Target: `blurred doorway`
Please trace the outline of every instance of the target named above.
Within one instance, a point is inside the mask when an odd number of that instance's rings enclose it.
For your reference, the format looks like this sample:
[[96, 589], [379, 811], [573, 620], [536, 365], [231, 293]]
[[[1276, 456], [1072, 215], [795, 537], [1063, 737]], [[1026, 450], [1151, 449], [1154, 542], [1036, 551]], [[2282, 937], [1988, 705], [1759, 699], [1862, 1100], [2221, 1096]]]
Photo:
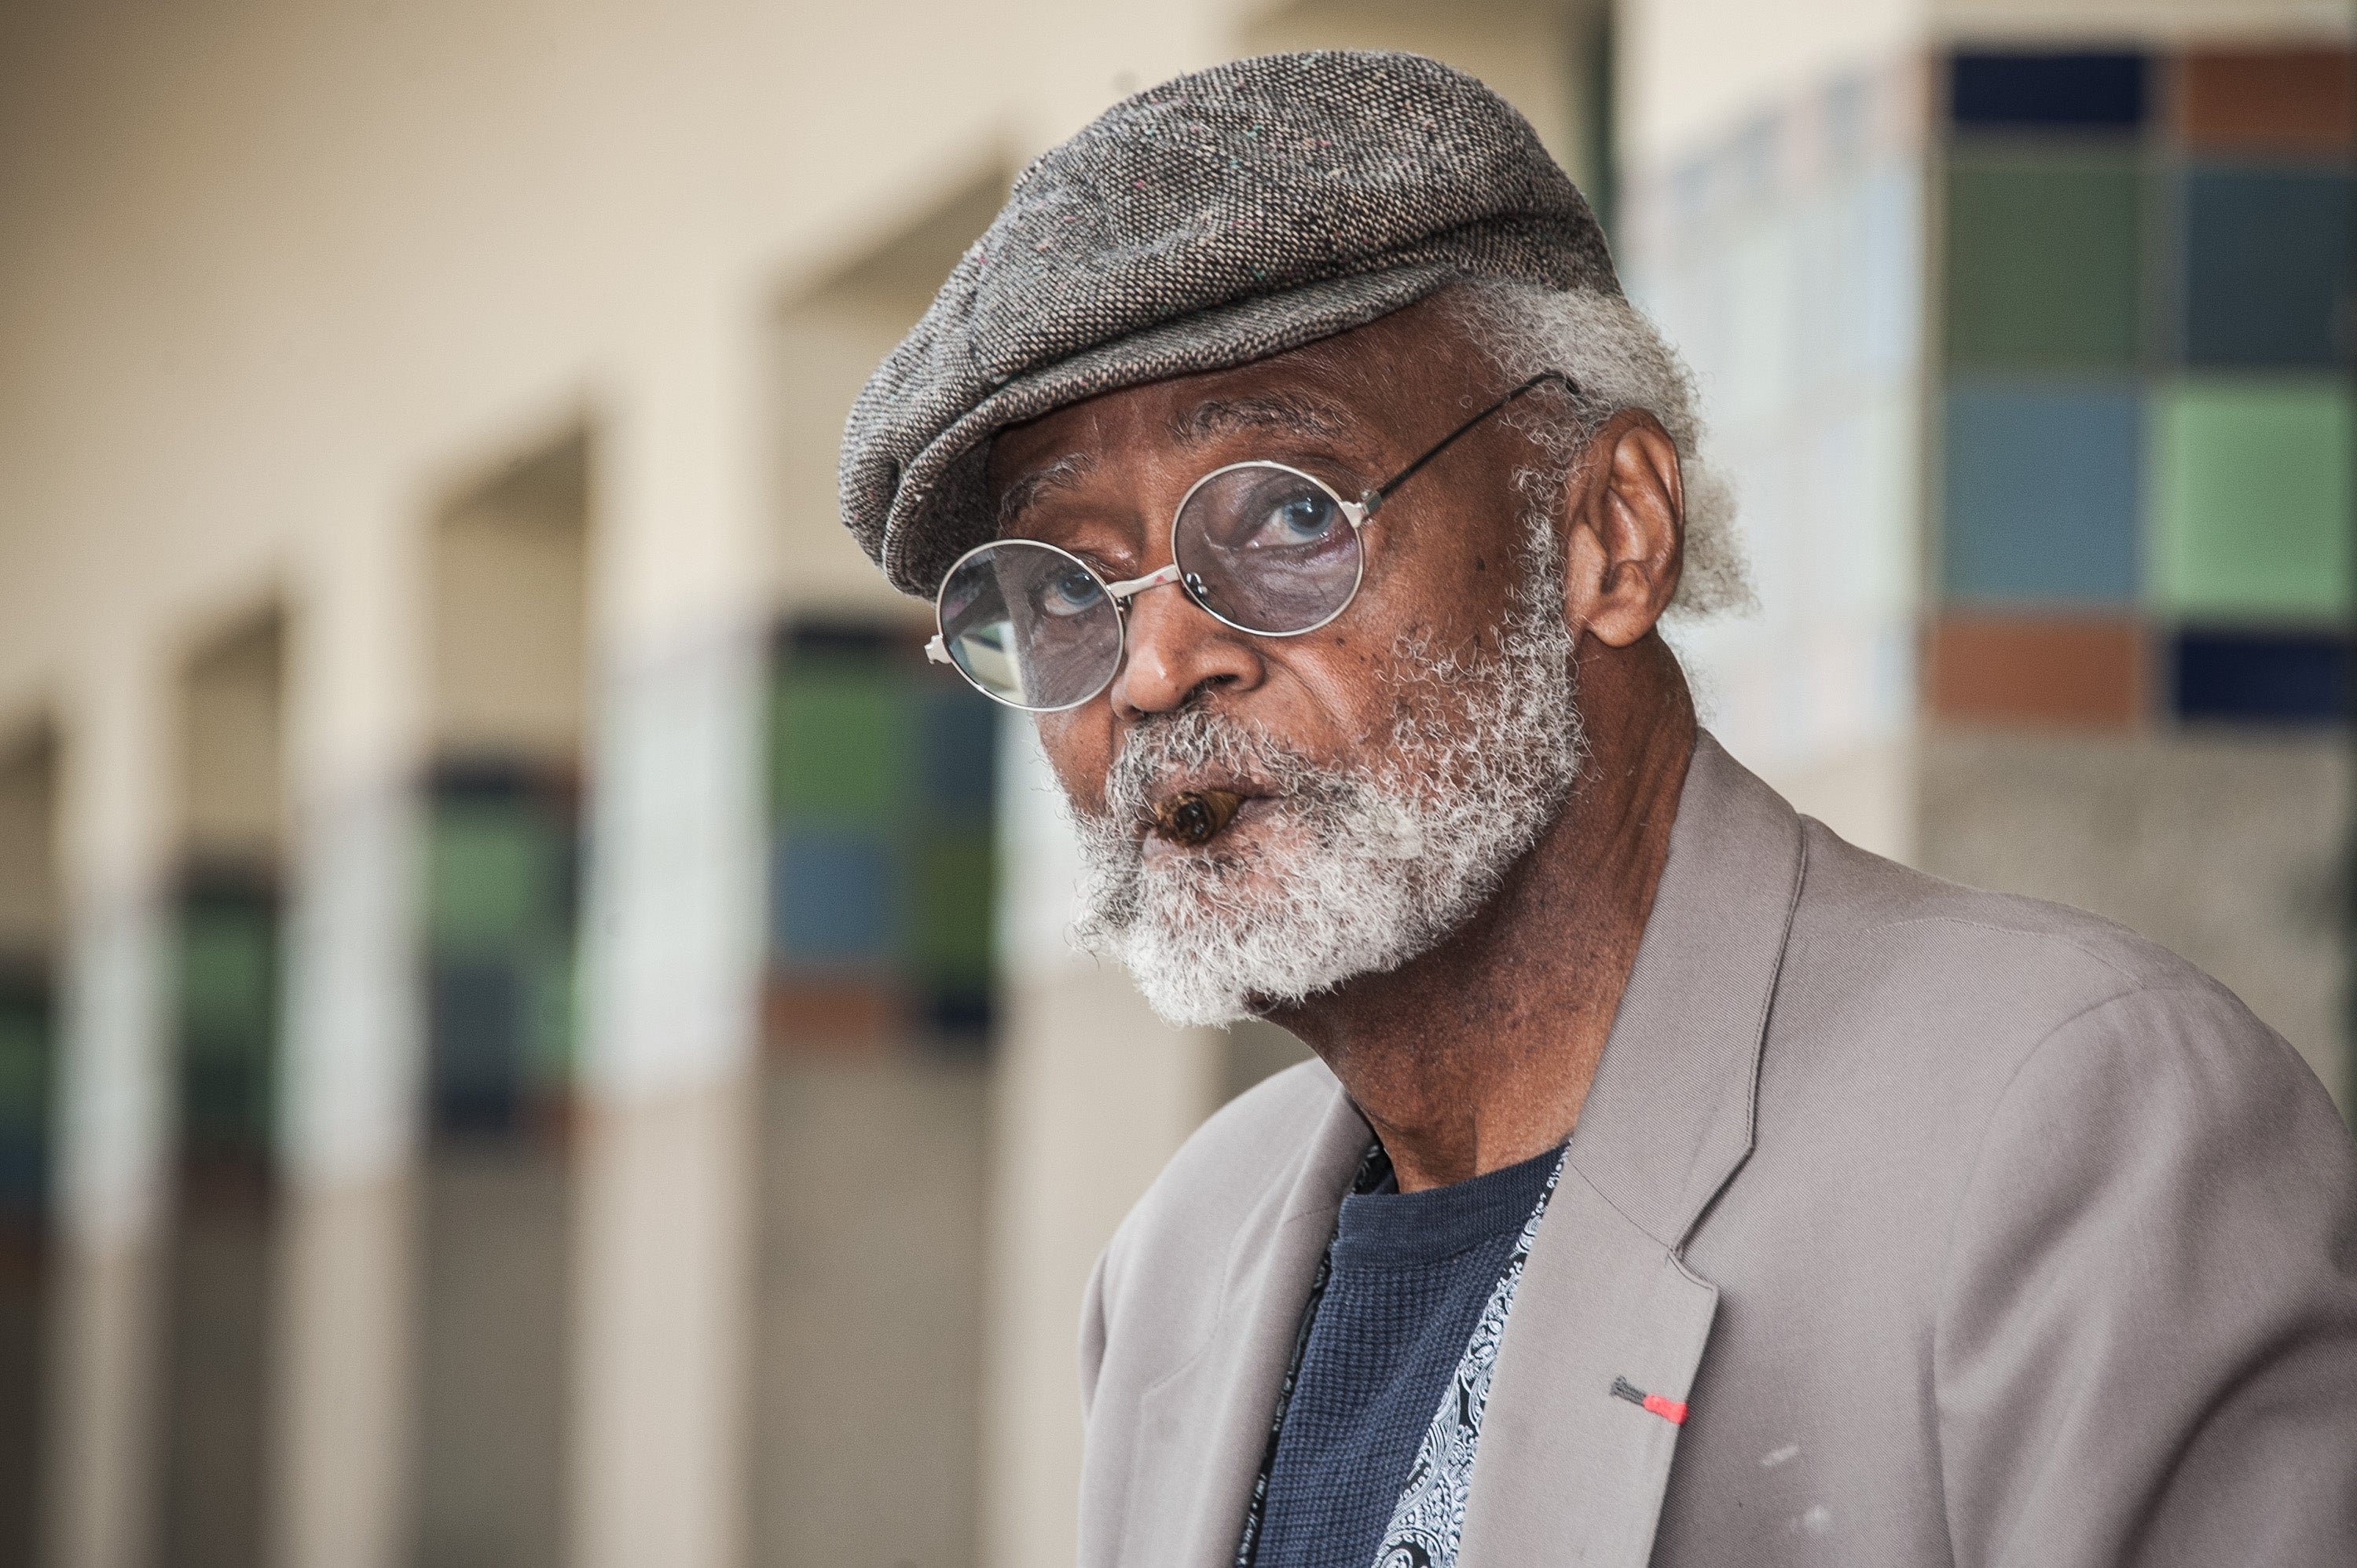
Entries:
[[285, 845], [283, 779], [284, 625], [274, 609], [242, 622], [199, 650], [182, 676], [178, 747], [178, 871], [172, 925], [175, 1165], [167, 1254], [160, 1559], [169, 1568], [235, 1568], [261, 1561], [268, 1518], [270, 1345], [279, 1203], [274, 1119], [280, 1056], [281, 873]]
[[60, 915], [56, 862], [58, 744], [48, 725], [36, 725], [0, 738], [0, 1562], [33, 1562], [41, 1493], [45, 1331], [49, 1310], [52, 1149], [51, 1112], [57, 1065], [56, 970]]
[[449, 508], [433, 531], [431, 587], [434, 755], [426, 781], [425, 970], [429, 1023], [414, 1477], [415, 1561], [425, 1568], [554, 1568], [565, 1560], [567, 1390], [571, 1362], [571, 1131], [583, 746], [586, 727], [589, 446], [576, 435], [512, 466]]
[[772, 650], [769, 704], [771, 844], [756, 1399], [754, 1559], [764, 1567], [962, 1568], [976, 1556], [994, 940], [996, 712], [920, 654], [926, 618], [885, 585], [840, 525], [834, 470], [844, 419], [865, 378], [907, 331], [1006, 197], [1006, 172], [990, 163], [780, 310], [775, 340], [785, 619]]

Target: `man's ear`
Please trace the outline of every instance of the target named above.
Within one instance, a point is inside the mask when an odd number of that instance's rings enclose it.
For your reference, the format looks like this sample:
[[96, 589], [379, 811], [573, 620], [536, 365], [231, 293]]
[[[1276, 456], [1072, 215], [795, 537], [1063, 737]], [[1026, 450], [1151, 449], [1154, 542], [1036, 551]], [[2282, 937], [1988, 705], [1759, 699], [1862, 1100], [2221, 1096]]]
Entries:
[[1626, 409], [1614, 415], [1594, 436], [1567, 483], [1565, 594], [1566, 617], [1576, 637], [1583, 632], [1613, 648], [1630, 647], [1651, 632], [1675, 593], [1683, 565], [1684, 507], [1682, 473], [1675, 444], [1652, 414]]

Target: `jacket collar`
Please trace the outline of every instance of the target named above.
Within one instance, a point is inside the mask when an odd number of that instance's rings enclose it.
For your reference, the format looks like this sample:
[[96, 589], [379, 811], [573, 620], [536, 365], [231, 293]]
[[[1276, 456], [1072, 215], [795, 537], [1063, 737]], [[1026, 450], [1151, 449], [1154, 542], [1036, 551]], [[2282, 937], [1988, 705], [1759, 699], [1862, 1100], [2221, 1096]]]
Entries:
[[1662, 880], [1596, 1079], [1571, 1142], [1566, 1175], [1543, 1220], [1506, 1325], [1469, 1493], [1459, 1568], [1492, 1568], [1543, 1560], [1639, 1568], [1649, 1560], [1681, 1425], [1612, 1391], [1619, 1383], [1676, 1403], [1680, 1423], [1706, 1345], [1718, 1293], [1685, 1266], [1678, 1251], [1699, 1216], [1749, 1153], [1760, 1048], [1803, 870], [1800, 822], [1788, 805], [1703, 734], [1691, 761]]
[[1599, 1194], [1666, 1249], [1675, 1250], [1750, 1150], [1759, 1060], [1770, 1001], [1801, 886], [1803, 841], [1793, 809], [1703, 732], [1689, 765], [1666, 862], [1641, 945], [1572, 1143], [1570, 1159]]

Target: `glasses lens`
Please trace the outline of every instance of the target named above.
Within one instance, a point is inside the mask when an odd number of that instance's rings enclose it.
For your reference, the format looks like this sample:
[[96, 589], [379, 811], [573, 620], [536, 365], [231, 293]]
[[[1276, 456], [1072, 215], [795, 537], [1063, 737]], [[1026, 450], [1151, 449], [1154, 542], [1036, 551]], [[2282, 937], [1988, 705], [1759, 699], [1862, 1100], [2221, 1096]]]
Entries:
[[1043, 542], [1000, 541], [972, 553], [952, 569], [939, 596], [938, 611], [943, 644], [962, 672], [982, 692], [1012, 706], [1042, 711], [1073, 706], [1103, 690], [1118, 667], [1122, 645], [1120, 613], [1098, 579], [1077, 558]]
[[1358, 535], [1336, 494], [1307, 476], [1274, 464], [1244, 464], [1220, 471], [1204, 479], [1183, 505], [1174, 534], [1175, 557], [1196, 599], [1218, 618], [1244, 630], [1278, 635], [1308, 630], [1332, 618], [1348, 604], [1359, 583], [1361, 560]]

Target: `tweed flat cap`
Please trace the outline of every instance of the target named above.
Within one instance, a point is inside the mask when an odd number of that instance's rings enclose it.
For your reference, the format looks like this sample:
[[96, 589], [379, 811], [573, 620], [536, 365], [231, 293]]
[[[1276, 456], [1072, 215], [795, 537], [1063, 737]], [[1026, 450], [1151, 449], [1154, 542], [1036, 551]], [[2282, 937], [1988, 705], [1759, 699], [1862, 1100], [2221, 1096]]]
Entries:
[[1472, 77], [1419, 55], [1379, 52], [1318, 52], [1262, 56], [1183, 76], [1126, 100], [1028, 166], [991, 227], [955, 266], [926, 315], [867, 381], [847, 420], [839, 474], [844, 521], [896, 588], [929, 597], [958, 554], [992, 536], [984, 473], [993, 433], [1097, 394], [1177, 375], [1231, 368], [1366, 324], [1464, 276], [1515, 277], [1553, 286], [1620, 292], [1603, 236], [1587, 203], [1516, 110]]

